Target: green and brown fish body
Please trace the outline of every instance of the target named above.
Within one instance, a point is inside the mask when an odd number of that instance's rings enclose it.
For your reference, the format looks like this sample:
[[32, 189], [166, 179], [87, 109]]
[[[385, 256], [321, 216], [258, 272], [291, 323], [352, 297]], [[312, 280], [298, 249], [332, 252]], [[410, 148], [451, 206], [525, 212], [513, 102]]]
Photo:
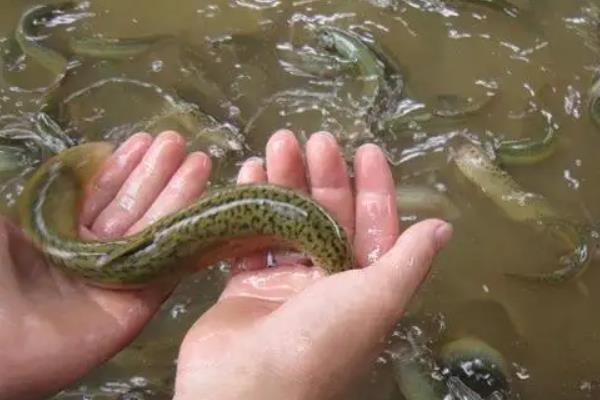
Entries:
[[511, 273], [507, 275], [527, 280], [551, 283], [561, 283], [575, 278], [584, 272], [590, 264], [593, 253], [592, 238], [585, 229], [561, 216], [543, 196], [525, 191], [507, 172], [503, 170], [488, 157], [483, 149], [474, 145], [468, 144], [463, 146], [458, 150], [454, 160], [457, 167], [464, 176], [474, 184], [512, 220], [518, 222], [524, 222], [543, 227], [563, 242], [571, 251], [560, 259], [561, 268], [551, 272], [535, 274]]
[[558, 146], [560, 137], [556, 126], [549, 120], [545, 135], [541, 138], [537, 139], [528, 138], [519, 140], [506, 140], [499, 143], [495, 150], [496, 156], [500, 163], [504, 165], [530, 165], [545, 160], [554, 154]]
[[485, 194], [492, 201], [512, 220], [518, 222], [524, 222], [550, 218], [557, 218], [558, 215], [545, 198], [537, 194], [527, 192], [515, 181], [513, 177], [491, 160], [482, 148], [469, 144], [461, 147], [455, 155], [454, 161], [461, 173], [470, 181], [479, 187]]
[[234, 258], [262, 249], [277, 247], [292, 247], [308, 254], [316, 264], [333, 273], [352, 267], [353, 260], [351, 247], [343, 228], [325, 211], [311, 199], [288, 189], [269, 185], [248, 185], [221, 189], [205, 194], [199, 201], [187, 208], [162, 219], [135, 235], [123, 239], [108, 241], [83, 241], [78, 239], [76, 207], [84, 188], [84, 184], [113, 150], [108, 144], [90, 143], [67, 150], [43, 165], [29, 181], [19, 202], [19, 212], [23, 229], [53, 263], [69, 273], [101, 286], [114, 288], [143, 286], [159, 279], [177, 276], [220, 260]]
[[16, 41], [24, 54], [37, 62], [42, 66], [52, 73], [54, 81], [47, 87], [52, 88], [56, 86], [60, 83], [67, 73], [68, 61], [66, 57], [54, 50], [41, 45], [37, 36], [35, 27], [37, 22], [42, 19], [48, 18], [52, 18], [56, 15], [75, 8], [75, 3], [69, 1], [60, 4], [35, 6], [27, 10], [21, 17], [17, 28], [14, 35]]
[[368, 108], [373, 107], [380, 93], [382, 85], [385, 83], [385, 70], [375, 54], [371, 50], [361, 39], [359, 36], [352, 32], [328, 26], [318, 28], [319, 40], [324, 48], [337, 55], [348, 62], [351, 66], [355, 66], [362, 82], [361, 100], [365, 101]]
[[479, 399], [502, 399], [509, 398], [510, 390], [510, 372], [507, 361], [499, 351], [483, 341], [474, 337], [464, 337], [446, 344], [440, 351], [440, 360], [446, 372], [449, 376], [446, 383], [453, 398], [474, 400]]
[[600, 79], [597, 79], [589, 91], [588, 96], [588, 105], [589, 113], [592, 119], [596, 126], [600, 127]]
[[154, 44], [169, 39], [168, 35], [153, 35], [151, 36], [136, 38], [111, 38], [99, 37], [71, 38], [69, 44], [72, 52], [77, 55], [94, 58], [120, 60], [134, 57], [149, 51]]

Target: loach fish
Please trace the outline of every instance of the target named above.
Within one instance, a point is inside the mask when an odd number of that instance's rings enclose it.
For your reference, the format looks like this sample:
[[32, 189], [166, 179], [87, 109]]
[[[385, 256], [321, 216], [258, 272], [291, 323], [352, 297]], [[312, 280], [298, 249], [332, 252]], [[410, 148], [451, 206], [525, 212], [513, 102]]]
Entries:
[[446, 383], [451, 394], [458, 399], [464, 400], [501, 399], [507, 398], [510, 392], [508, 364], [500, 352], [478, 338], [472, 337], [465, 337], [446, 344], [441, 350], [440, 355], [441, 361], [449, 375]]
[[559, 143], [560, 138], [557, 125], [553, 122], [550, 114], [543, 111], [542, 114], [547, 121], [546, 131], [543, 137], [536, 139], [529, 138], [516, 140], [503, 140], [496, 146], [495, 151], [498, 161], [503, 165], [530, 165], [545, 160], [555, 153]]
[[488, 157], [483, 149], [471, 144], [465, 144], [458, 150], [454, 160], [457, 167], [466, 178], [474, 184], [504, 212], [512, 221], [532, 223], [537, 226], [541, 226], [564, 242], [570, 250], [569, 254], [562, 257], [560, 261], [562, 267], [552, 272], [535, 274], [511, 273], [507, 275], [517, 278], [533, 281], [552, 283], [561, 283], [577, 277], [585, 271], [591, 262], [593, 245], [591, 235], [583, 228], [561, 216], [543, 196], [527, 192], [505, 171], [498, 166]]
[[600, 79], [597, 79], [596, 81], [590, 89], [588, 93], [588, 105], [589, 113], [592, 119], [596, 126], [600, 127]]
[[362, 93], [361, 98], [367, 102], [367, 107], [370, 108], [374, 106], [383, 86], [385, 85], [385, 71], [384, 67], [373, 51], [362, 40], [359, 36], [352, 32], [333, 27], [319, 27], [318, 32], [319, 40], [322, 46], [329, 51], [336, 54], [343, 59], [355, 67], [359, 72], [362, 83]]
[[456, 205], [446, 194], [426, 185], [399, 185], [396, 189], [397, 208], [400, 215], [413, 212], [435, 215], [446, 220], [455, 220], [459, 218], [461, 213]]
[[41, 166], [27, 183], [18, 203], [18, 211], [23, 229], [50, 261], [67, 272], [98, 286], [118, 289], [142, 287], [161, 278], [168, 279], [216, 262], [220, 260], [238, 257], [257, 250], [276, 247], [292, 247], [307, 253], [315, 263], [332, 274], [354, 266], [351, 246], [344, 230], [326, 211], [311, 199], [291, 190], [271, 185], [245, 185], [219, 189], [205, 194], [195, 204], [162, 219], [135, 235], [122, 239], [107, 241], [84, 241], [78, 238], [76, 211], [85, 185], [112, 151], [113, 147], [106, 143], [88, 143], [64, 151]]
[[41, 5], [30, 8], [21, 17], [17, 28], [15, 32], [15, 40], [23, 53], [38, 63], [53, 74], [54, 77], [51, 83], [45, 90], [56, 87], [67, 74], [68, 60], [62, 55], [56, 51], [43, 46], [39, 43], [40, 37], [36, 36], [34, 27], [39, 20], [51, 17], [58, 13], [73, 9], [76, 3], [70, 2], [65, 3], [53, 5]]
[[437, 122], [443, 124], [447, 124], [453, 122], [464, 122], [465, 118], [469, 117], [481, 112], [491, 104], [496, 95], [487, 95], [480, 99], [476, 99], [471, 97], [464, 97], [454, 94], [441, 94], [434, 97], [428, 104], [424, 104], [419, 101], [409, 99], [404, 103], [411, 106], [407, 111], [398, 115], [392, 115], [385, 118], [378, 124], [386, 131], [397, 132], [411, 131], [410, 126], [415, 123], [428, 123], [428, 127], [435, 125], [429, 122]]
[[149, 120], [136, 125], [136, 131], [145, 131], [149, 133], [157, 134], [168, 129], [174, 129], [187, 134], [191, 135], [191, 141], [195, 143], [204, 143], [212, 155], [215, 151], [219, 153], [233, 151], [241, 151], [244, 147], [243, 139], [239, 134], [236, 128], [229, 124], [224, 124], [219, 122], [211, 116], [203, 112], [194, 104], [173, 97], [167, 103], [161, 112]]
[[445, 387], [444, 383], [433, 378], [433, 370], [430, 365], [426, 355], [423, 354], [423, 350], [408, 344], [398, 343], [389, 352], [395, 379], [399, 389], [403, 396], [407, 400], [439, 400], [444, 399]]
[[282, 45], [277, 47], [280, 65], [289, 73], [293, 75], [326, 78], [333, 78], [345, 72], [350, 71], [355, 67], [355, 63], [349, 60], [345, 60], [338, 56], [320, 53], [314, 50], [296, 48], [290, 45]]
[[167, 35], [151, 35], [151, 36], [136, 38], [116, 38], [94, 37], [79, 37], [70, 39], [69, 44], [71, 50], [75, 55], [103, 59], [112, 59], [117, 60], [130, 58], [145, 53], [155, 44], [169, 38]]

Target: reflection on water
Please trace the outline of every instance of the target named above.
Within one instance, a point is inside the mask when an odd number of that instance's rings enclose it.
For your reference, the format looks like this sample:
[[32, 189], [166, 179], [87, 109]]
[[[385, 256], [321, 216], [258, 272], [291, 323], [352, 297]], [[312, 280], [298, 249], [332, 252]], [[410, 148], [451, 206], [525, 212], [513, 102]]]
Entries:
[[[303, 141], [316, 130], [328, 129], [340, 140], [348, 157], [357, 146], [370, 140], [384, 146], [405, 201], [400, 208], [405, 225], [439, 212], [454, 220], [456, 235], [448, 250], [436, 261], [434, 271], [390, 341], [390, 350], [409, 349], [411, 363], [402, 364], [407, 376], [444, 383], [444, 390], [465, 394], [474, 389], [447, 377], [440, 355], [447, 344], [466, 338], [476, 338], [488, 354], [501, 354], [514, 398], [589, 399], [600, 394], [600, 319], [594, 311], [600, 295], [593, 288], [600, 280], [596, 262], [573, 282], [554, 286], [525, 283], [510, 278], [504, 273], [552, 271], [563, 253], [562, 243], [508, 217], [455, 167], [452, 159], [462, 142], [479, 143], [528, 192], [541, 194], [564, 219], [586, 226], [591, 237], [600, 217], [600, 170], [596, 153], [600, 146], [600, 132], [587, 106], [600, 95], [592, 89], [600, 63], [600, 3], [596, 0], [478, 0], [365, 0], [349, 2], [333, 0], [226, 0], [164, 2], [97, 0], [82, 2], [47, 13], [26, 29], [24, 43], [13, 35], [22, 15], [43, 0], [4, 3], [0, 19], [1, 73], [0, 88], [0, 212], [10, 216], [23, 182], [38, 163], [67, 145], [101, 139], [119, 142], [136, 130], [178, 129], [190, 138], [190, 148], [208, 150], [218, 161], [213, 183], [232, 181], [237, 164], [247, 157], [261, 154], [270, 132], [282, 127], [292, 128]], [[178, 343], [188, 327], [216, 299], [226, 275], [225, 269], [215, 268], [188, 281], [170, 299], [141, 337], [115, 358], [57, 397], [61, 399], [170, 399]], [[371, 374], [352, 391], [356, 399], [400, 399], [393, 359], [387, 352], [378, 360]], [[549, 148], [543, 140], [551, 128], [558, 138]], [[39, 52], [39, 44], [53, 52]], [[141, 39], [118, 42], [115, 38]]]

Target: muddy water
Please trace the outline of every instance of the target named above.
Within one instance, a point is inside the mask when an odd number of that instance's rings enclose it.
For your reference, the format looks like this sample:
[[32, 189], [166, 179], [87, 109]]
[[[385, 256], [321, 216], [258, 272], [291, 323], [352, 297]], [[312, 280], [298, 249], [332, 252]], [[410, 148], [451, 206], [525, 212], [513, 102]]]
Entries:
[[[454, 241], [437, 261], [431, 275], [395, 336], [417, 335], [434, 350], [447, 341], [465, 335], [476, 335], [500, 350], [508, 360], [515, 399], [588, 399], [600, 397], [600, 318], [598, 314], [600, 275], [596, 263], [575, 282], [559, 286], [525, 284], [506, 277], [503, 272], [551, 270], [560, 252], [556, 240], [510, 220], [474, 186], [461, 177], [448, 161], [457, 136], [473, 139], [537, 137], [543, 135], [546, 123], [538, 110], [548, 110], [559, 129], [560, 141], [556, 154], [543, 162], [507, 170], [527, 190], [545, 195], [554, 206], [573, 220], [594, 226], [600, 219], [600, 130], [593, 125], [587, 107], [587, 94], [600, 64], [600, 41], [596, 36], [598, 1], [535, 0], [518, 14], [488, 7], [474, 1], [401, 0], [325, 1], [230, 0], [166, 2], [95, 0], [82, 3], [77, 15], [45, 29], [50, 33], [44, 44], [65, 52], [69, 36], [102, 34], [108, 37], [130, 37], [159, 34], [171, 35], [174, 39], [135, 58], [116, 62], [77, 57], [59, 93], [61, 124], [83, 140], [103, 138], [119, 142], [128, 131], [121, 128], [161, 111], [164, 99], [157, 91], [108, 84], [92, 94], [64, 102], [72, 95], [102, 80], [117, 78], [146, 82], [179, 95], [221, 121], [238, 126], [245, 142], [242, 150], [227, 153], [192, 140], [192, 147], [209, 150], [219, 162], [213, 183], [230, 181], [241, 159], [261, 154], [269, 134], [279, 127], [293, 128], [302, 140], [317, 129], [330, 129], [342, 142], [348, 155], [361, 143], [374, 140], [385, 148], [398, 182], [443, 188], [459, 208]], [[314, 47], [314, 28], [322, 24], [352, 30], [373, 43], [404, 79], [403, 95], [424, 104], [442, 93], [477, 99], [494, 97], [488, 106], [467, 118], [409, 125], [395, 131], [377, 131], [365, 122], [361, 82], [342, 76], [330, 78], [299, 71], [290, 60], [290, 54], [305, 45]], [[185, 282], [134, 344], [61, 395], [60, 399], [110, 399], [130, 391], [129, 398], [170, 399], [178, 339], [220, 292], [228, 267], [218, 266]], [[26, 59], [13, 65], [9, 81], [0, 86], [0, 116], [38, 111], [41, 102], [39, 94], [14, 89], [43, 86], [47, 73]], [[353, 391], [355, 399], [400, 399], [386, 357], [381, 357], [370, 376]], [[23, 11], [39, 2], [4, 0], [0, 17], [0, 40], [6, 43]], [[3, 211], [9, 215], [20, 186], [19, 177], [8, 176], [1, 190]], [[423, 217], [407, 209], [402, 216], [404, 227]]]

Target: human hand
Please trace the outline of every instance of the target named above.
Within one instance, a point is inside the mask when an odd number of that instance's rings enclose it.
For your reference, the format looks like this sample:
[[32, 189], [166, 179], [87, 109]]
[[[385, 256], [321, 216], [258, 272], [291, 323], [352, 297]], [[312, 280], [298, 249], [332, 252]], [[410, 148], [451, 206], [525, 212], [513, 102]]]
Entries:
[[[136, 336], [171, 290], [173, 284], [152, 287], [141, 291], [112, 291], [91, 287], [78, 280], [66, 276], [58, 269], [51, 267], [16, 227], [3, 220], [0, 226], [0, 399], [19, 399], [40, 398], [69, 384], [112, 356]], [[82, 236], [89, 238], [116, 238], [135, 233], [156, 220], [193, 202], [203, 191], [211, 169], [210, 159], [204, 153], [192, 153], [186, 157], [184, 138], [175, 133], [166, 131], [155, 139], [146, 134], [134, 135], [115, 152], [107, 162], [91, 187], [82, 211]]]
[[306, 169], [300, 148], [292, 133], [282, 130], [273, 136], [267, 145], [266, 170], [259, 160], [248, 160], [240, 170], [239, 181], [244, 183], [266, 181], [308, 192], [343, 224], [353, 241], [359, 266], [364, 267], [327, 277], [321, 269], [286, 264], [285, 258], [280, 259], [278, 268], [265, 270], [265, 255], [255, 255], [236, 264], [232, 277], [217, 303], [197, 321], [187, 334], [180, 350], [178, 361], [175, 399], [232, 400], [308, 399], [313, 400], [338, 398], [352, 380], [368, 369], [382, 349], [386, 338], [400, 318], [408, 302], [427, 273], [433, 257], [448, 241], [452, 233], [451, 226], [439, 220], [429, 220], [410, 227], [398, 238], [399, 230], [393, 179], [382, 150], [373, 145], [365, 145], [358, 150], [354, 161], [355, 183], [354, 191], [338, 146], [331, 135], [322, 133], [313, 135], [306, 145]]

